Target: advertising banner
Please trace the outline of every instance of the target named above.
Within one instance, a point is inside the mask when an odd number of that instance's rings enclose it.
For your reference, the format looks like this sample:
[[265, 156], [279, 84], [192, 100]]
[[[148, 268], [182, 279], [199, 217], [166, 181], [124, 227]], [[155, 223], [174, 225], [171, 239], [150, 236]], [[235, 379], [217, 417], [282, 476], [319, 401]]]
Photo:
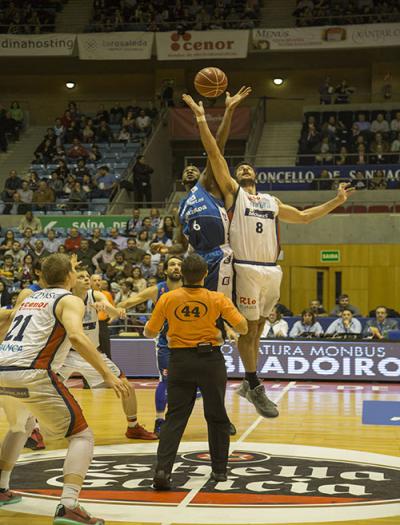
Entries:
[[[200, 140], [198, 128], [192, 111], [187, 108], [170, 109], [169, 126], [170, 138], [177, 140]], [[250, 128], [250, 108], [246, 107], [239, 107], [234, 111], [229, 138], [232, 139], [247, 139]], [[206, 118], [212, 133], [215, 134], [222, 120], [224, 112], [224, 108], [206, 108]]]
[[99, 33], [79, 34], [77, 37], [78, 42], [79, 58], [83, 60], [143, 60], [151, 58], [152, 49], [154, 37], [154, 33], [150, 32], [115, 32], [113, 33]]
[[252, 42], [251, 47], [253, 51], [277, 51], [323, 49], [355, 48], [399, 46], [400, 38], [400, 23], [394, 23], [392, 24], [373, 24], [357, 25], [310, 27], [292, 28], [277, 28], [279, 29], [260, 28], [252, 30]]
[[[259, 354], [259, 376], [264, 378], [273, 379], [356, 381], [375, 381], [396, 382], [400, 381], [400, 343], [388, 342], [321, 340], [316, 341], [284, 340], [261, 340]], [[124, 371], [127, 376], [136, 377], [154, 377], [158, 376], [154, 346], [154, 341], [143, 339], [122, 339], [112, 339], [111, 348], [113, 361]], [[228, 376], [232, 378], [244, 376], [244, 368], [236, 347], [230, 344], [226, 344], [221, 348], [225, 358]]]
[[129, 220], [132, 217], [125, 215], [119, 215], [109, 216], [105, 215], [93, 216], [75, 216], [53, 215], [45, 215], [40, 217], [41, 223], [45, 231], [51, 228], [63, 228], [67, 229], [72, 227], [76, 227], [82, 230], [86, 230], [90, 231], [94, 228], [102, 228], [100, 229], [115, 227], [121, 230], [125, 229]]
[[387, 188], [391, 189], [395, 189], [399, 187], [400, 179], [400, 165], [396, 164], [386, 164], [384, 165], [359, 165], [337, 166], [314, 166], [268, 167], [257, 167], [257, 187], [259, 191], [278, 190], [301, 190], [324, 189], [330, 189], [333, 180], [338, 180], [349, 181], [356, 180], [359, 176], [367, 181], [373, 179], [379, 171], [383, 172], [387, 184]]
[[28, 56], [32, 57], [45, 56], [69, 56], [73, 55], [76, 38], [76, 34], [54, 34], [32, 35], [11, 35], [5, 34], [0, 36], [0, 56]]
[[176, 60], [199, 59], [234, 59], [247, 57], [248, 51], [248, 44], [250, 32], [247, 30], [215, 30], [211, 31], [191, 31], [181, 34], [177, 32], [156, 32], [157, 56], [158, 60]]

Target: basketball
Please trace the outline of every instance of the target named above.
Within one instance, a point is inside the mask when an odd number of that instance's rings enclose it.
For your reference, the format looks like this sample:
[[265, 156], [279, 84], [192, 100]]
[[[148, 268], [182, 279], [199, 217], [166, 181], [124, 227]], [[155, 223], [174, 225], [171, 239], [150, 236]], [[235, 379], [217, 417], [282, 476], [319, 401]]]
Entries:
[[207, 98], [216, 98], [226, 91], [228, 84], [228, 80], [226, 75], [223, 71], [218, 68], [213, 67], [209, 67], [201, 70], [196, 74], [194, 81], [194, 85], [197, 92], [201, 95]]

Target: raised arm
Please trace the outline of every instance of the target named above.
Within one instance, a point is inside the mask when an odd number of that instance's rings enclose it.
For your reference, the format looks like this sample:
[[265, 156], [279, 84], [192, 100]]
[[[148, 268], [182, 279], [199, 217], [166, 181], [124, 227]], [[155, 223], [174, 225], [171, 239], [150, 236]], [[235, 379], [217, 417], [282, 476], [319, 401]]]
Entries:
[[145, 289], [141, 292], [134, 295], [134, 296], [127, 299], [121, 302], [117, 305], [119, 308], [123, 308], [128, 309], [138, 305], [149, 300], [152, 300], [154, 304], [157, 299], [157, 286], [152, 286]]
[[[235, 95], [231, 96], [229, 92], [226, 92], [225, 107], [223, 118], [216, 134], [216, 142], [221, 153], [224, 154], [225, 146], [229, 136], [233, 115], [236, 108], [251, 92], [251, 88], [243, 86]], [[207, 190], [211, 186], [215, 179], [210, 160], [208, 157], [206, 167], [201, 176], [200, 181]]]
[[[122, 307], [116, 307], [111, 304], [106, 297], [102, 293], [98, 291], [94, 291], [93, 293], [95, 301], [95, 305], [94, 306], [98, 311], [102, 310], [106, 312], [111, 319], [120, 318], [126, 318], [126, 310]], [[98, 307], [96, 308], [96, 304]]]
[[84, 304], [82, 300], [72, 295], [68, 295], [60, 300], [56, 308], [56, 316], [65, 328], [68, 337], [73, 348], [92, 366], [100, 373], [106, 383], [114, 390], [118, 397], [122, 396], [126, 397], [130, 394], [129, 385], [125, 382], [114, 376], [110, 369], [106, 365], [96, 348], [84, 332], [82, 322], [84, 314]]
[[193, 112], [197, 121], [203, 146], [208, 156], [217, 183], [225, 198], [229, 195], [234, 195], [237, 190], [238, 186], [237, 182], [231, 177], [228, 166], [225, 159], [220, 151], [218, 145], [209, 128], [205, 117], [205, 113], [203, 105], [201, 101], [197, 105], [189, 95], [184, 94], [182, 97], [184, 101], [190, 108]]
[[299, 210], [289, 205], [284, 204], [278, 200], [279, 208], [279, 218], [284, 222], [296, 224], [307, 224], [325, 216], [342, 204], [347, 201], [348, 197], [355, 191], [355, 187], [350, 187], [350, 183], [340, 183], [337, 194], [335, 198], [320, 205], [304, 210]]

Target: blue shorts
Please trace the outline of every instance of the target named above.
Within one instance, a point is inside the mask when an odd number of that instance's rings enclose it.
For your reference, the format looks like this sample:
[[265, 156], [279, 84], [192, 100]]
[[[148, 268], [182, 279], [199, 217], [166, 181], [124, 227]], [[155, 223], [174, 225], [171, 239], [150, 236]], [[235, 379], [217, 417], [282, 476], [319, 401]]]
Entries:
[[169, 364], [170, 353], [170, 349], [167, 347], [156, 347], [157, 360], [157, 364], [159, 371], [160, 375], [160, 379], [162, 379], [166, 377], [166, 375], [165, 371], [168, 370]]
[[232, 253], [229, 247], [222, 249], [224, 250], [219, 249], [209, 253], [201, 254], [207, 263], [208, 269], [208, 274], [205, 280], [205, 288], [211, 291], [218, 291], [224, 293], [225, 297], [232, 298], [232, 283], [233, 279], [232, 258]]

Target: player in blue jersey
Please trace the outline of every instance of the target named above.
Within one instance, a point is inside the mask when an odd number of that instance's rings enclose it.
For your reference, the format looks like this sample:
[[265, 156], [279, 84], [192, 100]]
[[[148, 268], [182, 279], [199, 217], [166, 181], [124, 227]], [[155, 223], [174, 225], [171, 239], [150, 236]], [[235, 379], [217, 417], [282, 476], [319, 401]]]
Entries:
[[[147, 288], [134, 296], [118, 304], [118, 307], [128, 309], [151, 299], [154, 305], [162, 295], [167, 292], [178, 288], [182, 286], [181, 266], [181, 259], [176, 256], [171, 256], [164, 264], [164, 270], [166, 274], [166, 280], [158, 283], [158, 284]], [[154, 432], [159, 435], [161, 426], [165, 421], [164, 416], [167, 403], [167, 393], [168, 367], [170, 352], [166, 336], [168, 329], [167, 323], [165, 323], [156, 341], [157, 363], [159, 371], [159, 382], [155, 394], [156, 418], [154, 428]]]

